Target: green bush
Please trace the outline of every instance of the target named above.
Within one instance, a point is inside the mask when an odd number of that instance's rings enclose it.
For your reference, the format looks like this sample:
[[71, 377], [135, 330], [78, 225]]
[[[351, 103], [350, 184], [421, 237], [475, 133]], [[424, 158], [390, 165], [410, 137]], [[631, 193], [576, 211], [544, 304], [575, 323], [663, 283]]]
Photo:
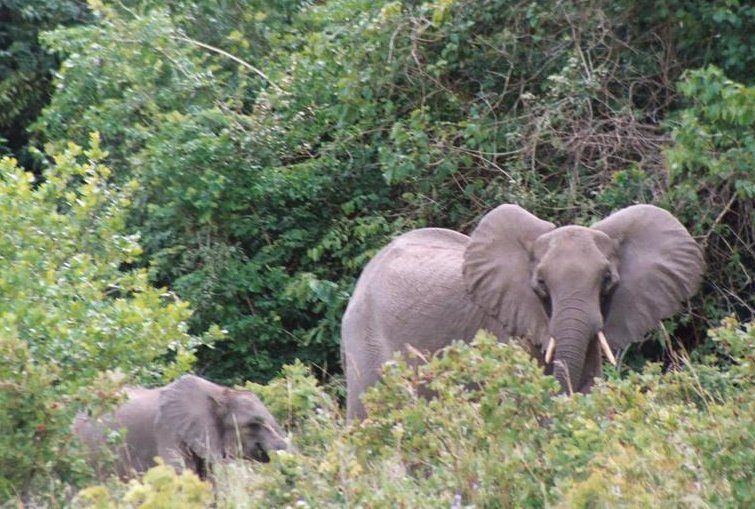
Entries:
[[291, 437], [295, 437], [297, 449], [325, 449], [335, 438], [333, 423], [342, 419], [342, 414], [338, 404], [338, 399], [321, 387], [309, 368], [298, 361], [290, 365], [284, 365], [279, 375], [267, 384], [247, 383], [245, 387], [259, 396], [282, 426], [287, 429]]
[[[202, 332], [219, 323], [227, 332], [227, 341], [198, 353], [204, 371], [221, 382], [264, 381], [296, 358], [318, 365], [327, 373], [338, 372], [339, 320], [356, 276], [377, 249], [398, 233], [417, 226], [444, 226], [469, 231], [478, 216], [502, 202], [514, 202], [553, 222], [588, 224], [618, 208], [639, 202], [656, 203], [678, 214], [708, 246], [709, 274], [706, 297], [667, 325], [672, 337], [703, 341], [709, 324], [731, 311], [746, 312], [752, 292], [741, 270], [753, 248], [744, 191], [724, 214], [734, 186], [748, 186], [747, 119], [702, 118], [700, 113], [747, 100], [747, 94], [722, 92], [738, 86], [724, 77], [749, 80], [753, 10], [739, 2], [627, 2], [623, 0], [564, 1], [556, 6], [506, 0], [413, 2], [255, 0], [246, 4], [185, 0], [131, 4], [91, 2], [97, 22], [44, 35], [47, 46], [65, 59], [50, 106], [35, 124], [35, 133], [52, 144], [85, 138], [92, 128], [101, 131], [116, 181], [135, 179], [140, 183], [128, 216], [132, 231], [140, 232], [153, 283], [166, 286], [192, 303], [191, 331]], [[686, 116], [702, 119], [713, 144], [729, 139], [738, 177], [707, 171], [708, 164], [678, 162], [679, 151], [707, 156]], [[703, 79], [692, 73], [676, 88], [684, 70], [716, 63], [725, 73]], [[723, 91], [706, 95], [705, 86]]]
[[[520, 346], [502, 344], [483, 332], [470, 344], [456, 342], [435, 355], [426, 364], [413, 368], [400, 356], [385, 366], [383, 381], [365, 395], [369, 418], [348, 424], [329, 396], [301, 363], [289, 366], [268, 385], [250, 384], [291, 433], [292, 450], [273, 455], [269, 464], [238, 461], [216, 465], [213, 501], [215, 507], [591, 507], [686, 506], [747, 507], [755, 503], [755, 481], [751, 467], [755, 457], [755, 367], [755, 322], [743, 325], [729, 317], [709, 333], [715, 349], [691, 359], [679, 353], [677, 369], [663, 373], [658, 364], [649, 364], [643, 372], [612, 370], [590, 395], [558, 396], [558, 386]], [[156, 474], [146, 474], [144, 482], [87, 488], [77, 500], [117, 508], [128, 491], [159, 498], [160, 489], [147, 487]], [[176, 478], [161, 470], [160, 479], [175, 479], [167, 487], [177, 487]]]
[[[706, 331], [729, 312], [748, 322], [753, 310], [754, 126], [752, 67], [755, 10], [745, 2], [590, 0], [540, 4], [507, 0], [369, 1], [364, 0], [215, 2], [211, 0], [120, 2], [90, 0], [86, 23], [42, 35], [44, 46], [62, 60], [51, 103], [31, 129], [56, 158], [37, 182], [8, 160], [2, 161], [0, 273], [0, 397], [0, 494], [23, 497], [48, 478], [75, 483], [86, 477], [85, 466], [72, 456], [67, 427], [73, 413], [93, 400], [106, 400], [124, 378], [148, 382], [183, 371], [193, 360], [189, 350], [226, 330], [225, 341], [198, 350], [203, 373], [220, 382], [267, 381], [287, 362], [283, 375], [266, 386], [252, 384], [294, 436], [299, 452], [278, 455], [269, 466], [230, 465], [230, 492], [218, 496], [229, 507], [246, 498], [284, 505], [552, 505], [751, 504], [749, 455], [734, 446], [751, 444], [751, 333], [728, 322], [708, 338]], [[666, 323], [662, 340], [668, 374], [656, 365], [609, 380], [588, 397], [552, 398], [552, 384], [519, 350], [482, 339], [473, 347], [456, 345], [416, 372], [398, 360], [372, 398], [373, 419], [344, 428], [334, 393], [326, 395], [306, 366], [318, 365], [318, 379], [338, 371], [339, 320], [355, 279], [372, 255], [395, 234], [420, 226], [443, 226], [468, 232], [482, 213], [503, 202], [514, 202], [553, 222], [585, 224], [632, 203], [656, 203], [676, 214], [706, 249], [707, 274], [701, 291], [685, 311]], [[78, 1], [7, 2], [11, 18], [0, 79], [0, 128], [28, 123], [47, 95], [29, 87], [54, 61], [38, 51], [36, 31], [68, 18]], [[672, 352], [676, 342], [701, 344], [691, 361]], [[92, 129], [102, 133], [86, 152], [68, 143], [88, 144]], [[733, 458], [730, 464], [716, 464], [716, 446]], [[430, 402], [418, 396], [429, 389], [439, 396]]]
[[111, 171], [100, 162], [107, 154], [100, 149], [98, 136], [93, 136], [87, 150], [71, 144], [64, 152], [53, 154], [54, 163], [39, 181], [19, 168], [15, 160], [7, 158], [0, 160], [0, 276], [0, 461], [0, 497], [24, 497], [32, 491], [55, 495], [54, 482], [79, 482], [86, 477], [87, 470], [76, 454], [70, 430], [73, 415], [86, 405], [104, 406], [119, 386], [126, 380], [152, 381], [171, 378], [189, 368], [194, 359], [192, 351], [201, 341], [187, 334], [186, 320], [191, 316], [187, 304], [166, 291], [149, 285], [146, 271], [126, 269], [141, 252], [136, 237], [125, 233], [125, 214], [135, 186], [129, 184], [117, 189], [107, 183]]
[[[219, 381], [266, 380], [285, 362], [292, 362], [296, 357], [330, 366], [338, 364], [336, 330], [346, 295], [342, 288], [321, 277], [334, 268], [308, 259], [308, 250], [315, 250], [330, 227], [330, 218], [342, 213], [338, 196], [342, 194], [320, 167], [303, 164], [292, 172], [282, 170], [282, 159], [295, 157], [283, 120], [278, 120], [267, 97], [250, 113], [249, 96], [258, 94], [260, 84], [230, 60], [185, 40], [188, 32], [207, 30], [204, 21], [154, 8], [139, 12], [102, 6], [100, 24], [54, 33], [46, 37], [49, 45], [70, 56], [61, 72], [60, 84], [65, 83], [35, 127], [50, 140], [79, 139], [90, 129], [100, 130], [110, 152], [116, 181], [133, 177], [140, 182], [130, 220], [141, 233], [155, 283], [168, 286], [193, 304], [192, 329], [201, 332], [219, 322], [228, 333], [229, 340], [201, 352], [209, 374]], [[206, 31], [229, 35], [223, 41], [236, 50], [243, 40], [223, 14], [214, 19], [220, 25]], [[235, 18], [248, 28], [276, 22], [276, 16], [258, 16]], [[362, 238], [384, 234], [385, 224], [361, 222]], [[333, 234], [327, 245], [341, 245], [343, 240]], [[344, 246], [344, 251], [360, 253], [356, 247]], [[316, 325], [324, 316], [326, 325]]]
[[0, 155], [12, 155], [28, 170], [40, 170], [39, 162], [34, 159], [33, 152], [29, 150], [29, 134], [26, 129], [49, 101], [53, 91], [53, 77], [60, 63], [58, 56], [46, 51], [38, 39], [40, 33], [61, 26], [70, 26], [91, 21], [86, 3], [79, 0], [3, 0], [0, 21]]
[[[412, 368], [399, 356], [385, 367], [383, 381], [365, 396], [369, 416], [364, 422], [344, 423], [342, 414], [331, 407], [330, 399], [300, 365], [291, 366], [268, 386], [254, 386], [281, 421], [292, 425], [294, 450], [274, 455], [270, 464], [234, 463], [217, 469], [216, 500], [218, 507], [615, 507], [685, 507], [689, 506], [746, 507], [755, 503], [755, 481], [751, 467], [755, 458], [755, 391], [755, 323], [743, 325], [730, 317], [710, 333], [715, 350], [692, 358], [679, 354], [677, 369], [663, 373], [658, 364], [649, 364], [643, 372], [613, 372], [588, 395], [558, 396], [558, 386], [520, 346], [501, 344], [481, 333], [472, 344], [458, 342], [444, 349], [419, 368]], [[430, 389], [435, 396], [429, 400], [422, 396]]]
[[90, 487], [80, 491], [75, 502], [76, 506], [103, 509], [129, 508], [150, 509], [199, 509], [209, 506], [212, 495], [210, 484], [200, 480], [192, 471], [186, 471], [178, 475], [173, 467], [159, 464], [146, 472], [140, 480], [134, 480], [126, 486], [122, 485], [118, 488], [124, 488], [124, 493], [118, 493], [119, 489], [113, 489], [103, 485]]
[[752, 227], [755, 222], [755, 109], [755, 86], [746, 86], [728, 79], [719, 68], [710, 67], [687, 72], [679, 87], [687, 107], [679, 112], [671, 121], [673, 143], [665, 152], [673, 185], [666, 199], [691, 227], [692, 233], [698, 236], [706, 251], [708, 284], [701, 293], [705, 302], [704, 313], [709, 320], [721, 319], [725, 310], [738, 312], [743, 316], [755, 306], [755, 285], [750, 274], [755, 262], [755, 232]]

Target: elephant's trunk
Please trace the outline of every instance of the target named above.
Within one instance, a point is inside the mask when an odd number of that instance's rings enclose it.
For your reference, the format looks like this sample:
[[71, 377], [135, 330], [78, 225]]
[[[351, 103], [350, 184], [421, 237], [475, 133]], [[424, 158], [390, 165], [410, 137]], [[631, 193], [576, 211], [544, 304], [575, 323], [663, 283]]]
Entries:
[[561, 346], [557, 347], [553, 368], [554, 375], [562, 386], [562, 390], [570, 394], [579, 390], [586, 353], [586, 339], [574, 338], [566, 336], [556, 340]]
[[602, 326], [602, 318], [599, 312], [593, 314], [584, 310], [585, 304], [582, 299], [565, 299], [554, 313], [551, 322], [551, 329], [552, 335], [555, 340], [555, 349], [553, 363], [553, 374], [561, 384], [563, 392], [572, 393], [580, 390], [589, 345], [597, 332]]

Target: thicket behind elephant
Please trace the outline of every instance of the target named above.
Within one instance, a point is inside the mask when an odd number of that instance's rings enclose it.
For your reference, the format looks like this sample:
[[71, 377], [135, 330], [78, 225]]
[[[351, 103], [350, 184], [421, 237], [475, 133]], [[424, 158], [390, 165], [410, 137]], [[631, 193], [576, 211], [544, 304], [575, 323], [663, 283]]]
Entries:
[[112, 430], [126, 428], [125, 443], [117, 451], [116, 467], [118, 475], [125, 478], [155, 466], [154, 458], [158, 456], [178, 470], [189, 468], [205, 479], [212, 463], [228, 458], [244, 458], [265, 462], [269, 461], [268, 452], [287, 449], [287, 443], [279, 426], [264, 404], [252, 393], [218, 385], [194, 375], [185, 375], [160, 389], [126, 388], [127, 401], [100, 422], [94, 422], [91, 418], [81, 415], [76, 418], [73, 429], [88, 448], [95, 468], [99, 467], [98, 457], [107, 443], [106, 435]]
[[589, 391], [595, 377], [601, 375], [601, 352], [613, 359], [613, 352], [643, 338], [660, 320], [673, 314], [683, 301], [695, 293], [700, 281], [704, 265], [701, 249], [687, 231], [669, 212], [651, 205], [630, 206], [589, 227], [567, 226], [558, 228], [515, 205], [506, 204], [486, 214], [470, 237], [447, 229], [429, 228], [411, 231], [393, 240], [370, 261], [360, 276], [342, 322], [342, 353], [347, 382], [347, 417], [365, 417], [360, 395], [379, 378], [381, 366], [396, 352], [407, 352], [407, 344], [422, 352], [435, 352], [454, 339], [470, 340], [479, 329], [486, 329], [505, 342], [510, 336], [526, 337], [532, 352], [560, 382], [564, 392]]

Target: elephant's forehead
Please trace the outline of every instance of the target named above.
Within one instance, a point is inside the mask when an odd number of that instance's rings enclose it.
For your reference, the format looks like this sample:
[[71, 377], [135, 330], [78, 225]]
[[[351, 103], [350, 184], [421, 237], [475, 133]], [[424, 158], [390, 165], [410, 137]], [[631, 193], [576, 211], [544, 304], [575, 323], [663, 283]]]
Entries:
[[592, 241], [595, 231], [583, 226], [569, 225], [554, 229], [542, 235], [538, 238], [538, 242], [550, 243], [557, 242], [561, 242], [576, 243]]
[[598, 256], [606, 250], [609, 240], [607, 236], [601, 232], [582, 226], [571, 225], [555, 229], [539, 237], [536, 241], [534, 247], [536, 256], [541, 257], [547, 255], [563, 257], [572, 254], [579, 256], [586, 256], [591, 255]]
[[252, 394], [243, 393], [239, 392], [235, 397], [231, 399], [231, 410], [239, 417], [255, 417], [265, 413], [265, 408], [261, 401]]

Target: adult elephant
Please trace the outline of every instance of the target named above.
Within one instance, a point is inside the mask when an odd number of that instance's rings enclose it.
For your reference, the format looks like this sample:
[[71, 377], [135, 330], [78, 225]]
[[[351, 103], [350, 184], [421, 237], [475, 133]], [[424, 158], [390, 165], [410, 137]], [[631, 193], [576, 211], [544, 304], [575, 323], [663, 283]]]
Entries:
[[630, 206], [589, 227], [567, 226], [558, 228], [515, 205], [503, 204], [485, 215], [470, 237], [447, 229], [429, 228], [411, 231], [393, 240], [370, 261], [360, 276], [342, 322], [342, 353], [347, 379], [347, 417], [362, 418], [366, 415], [359, 396], [378, 380], [381, 366], [397, 352], [411, 348], [433, 353], [455, 339], [470, 340], [479, 329], [487, 329], [505, 342], [511, 335], [526, 338], [531, 351], [559, 381], [564, 392], [589, 391], [595, 377], [601, 374], [601, 351], [613, 361], [613, 352], [643, 338], [660, 320], [673, 314], [684, 300], [693, 295], [699, 285], [704, 265], [701, 249], [675, 217], [663, 209], [648, 205]]
[[287, 443], [279, 426], [264, 404], [252, 393], [221, 386], [194, 375], [186, 375], [161, 388], [149, 389], [134, 387], [126, 389], [127, 400], [101, 423], [82, 415], [77, 416], [72, 429], [90, 450], [95, 467], [100, 466], [97, 458], [106, 442], [106, 436], [112, 429], [126, 429], [125, 441], [117, 452], [116, 472], [123, 478], [145, 471], [155, 465], [154, 458], [158, 456], [178, 470], [189, 468], [205, 479], [211, 464], [225, 458], [244, 458], [265, 462], [269, 461], [269, 452], [287, 449]]

